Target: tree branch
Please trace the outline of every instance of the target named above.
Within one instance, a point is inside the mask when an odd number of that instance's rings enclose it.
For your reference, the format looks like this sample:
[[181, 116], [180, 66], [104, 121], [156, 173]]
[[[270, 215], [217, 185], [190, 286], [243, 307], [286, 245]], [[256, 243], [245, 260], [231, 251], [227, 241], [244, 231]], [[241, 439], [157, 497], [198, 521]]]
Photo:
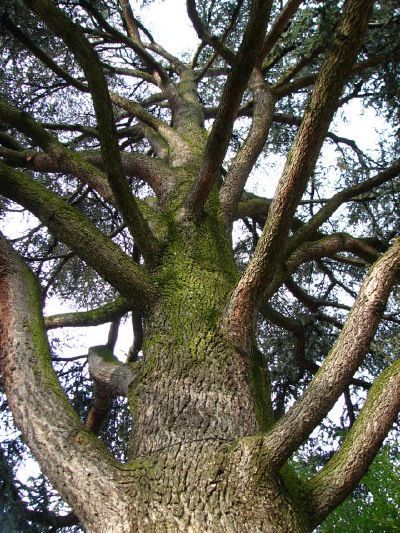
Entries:
[[[102, 28], [112, 35], [118, 38], [118, 40], [133, 49], [140, 58], [152, 71], [153, 77], [158, 85], [164, 89], [170, 103], [173, 115], [177, 112], [184, 103], [176, 87], [172, 82], [168, 74], [160, 63], [155, 60], [152, 55], [147, 52], [140, 39], [139, 33], [134, 39], [127, 37], [110, 25], [98, 10], [94, 7], [92, 3], [86, 0], [80, 0], [80, 2], [91, 15], [95, 18]], [[130, 21], [133, 22], [133, 17]], [[128, 12], [125, 10], [125, 14]]]
[[266, 84], [263, 79], [261, 72], [254, 69], [250, 80], [249, 87], [253, 94], [254, 103], [253, 110], [253, 118], [250, 130], [245, 141], [233, 160], [224, 181], [224, 183], [220, 191], [220, 199], [222, 216], [227, 227], [230, 227], [235, 209], [240, 198], [248, 176], [264, 146], [272, 120], [274, 105], [274, 100]]
[[201, 41], [208, 44], [217, 51], [220, 56], [227, 61], [228, 64], [233, 65], [235, 62], [235, 54], [228, 48], [227, 48], [219, 38], [210, 34], [203, 24], [203, 23], [197, 11], [196, 0], [187, 0], [186, 4], [187, 8], [187, 12], [189, 17], [198, 36]]
[[314, 526], [322, 522], [326, 516], [348, 496], [362, 477], [374, 458], [397, 416], [400, 409], [400, 359], [383, 372], [375, 381], [371, 388], [366, 401], [361, 411], [339, 450], [334, 455], [331, 459], [313, 479], [307, 483], [312, 495]]
[[333, 256], [339, 252], [344, 251], [355, 253], [369, 263], [373, 262], [380, 256], [379, 251], [361, 239], [355, 238], [346, 233], [336, 233], [325, 236], [318, 240], [306, 243], [295, 251], [287, 260], [287, 272], [291, 274], [296, 271], [299, 266], [306, 262], [329, 256]]
[[[317, 78], [318, 74], [308, 74], [289, 83], [280, 84], [279, 82], [272, 88], [277, 99], [287, 96], [302, 89], [306, 88], [314, 84]], [[350, 71], [350, 76], [363, 72], [369, 68], [377, 65], [394, 62], [395, 63], [400, 61], [400, 55], [392, 54], [390, 55], [382, 55], [371, 57], [359, 63], [355, 64], [353, 68]]]
[[129, 386], [134, 378], [132, 370], [132, 364], [127, 365], [122, 363], [112, 354], [112, 350], [105, 346], [94, 346], [89, 349], [88, 361], [89, 363], [89, 372], [93, 380], [107, 390], [110, 397], [119, 396], [127, 396]]
[[0, 162], [0, 192], [14, 201], [21, 204], [43, 222], [54, 234], [71, 247], [73, 251], [113, 286], [129, 299], [140, 309], [145, 309], [149, 301], [156, 296], [155, 286], [148, 275], [112, 241], [98, 230], [86, 217], [55, 194], [40, 185], [32, 179]]
[[255, 0], [252, 4], [249, 21], [246, 27], [234, 64], [225, 84], [218, 111], [209, 136], [207, 142], [199, 173], [187, 200], [186, 206], [190, 214], [199, 215], [220, 172], [221, 166], [227, 150], [234, 122], [245, 90], [252, 72], [258, 61], [269, 15], [271, 2], [267, 0]]
[[132, 365], [123, 364], [114, 356], [111, 347], [107, 346], [95, 346], [90, 348], [88, 356], [89, 371], [90, 375], [94, 382], [94, 399], [86, 420], [86, 426], [93, 434], [98, 434], [112, 405], [113, 398], [117, 396], [127, 396], [130, 383], [134, 380], [134, 375], [132, 369]]
[[[4, 507], [11, 507], [13, 516], [15, 512], [21, 520], [27, 521], [31, 521], [35, 524], [39, 523], [46, 526], [52, 526], [58, 528], [62, 528], [72, 526], [78, 524], [79, 520], [77, 516], [72, 512], [65, 515], [60, 515], [50, 511], [41, 511], [29, 509], [26, 503], [20, 496], [14, 481], [12, 471], [8, 464], [2, 449], [0, 447], [0, 505], [2, 509], [2, 514], [4, 511]], [[25, 528], [30, 527], [26, 523]], [[21, 527], [20, 522], [17, 526]], [[1, 523], [3, 524], [3, 519]]]
[[128, 312], [131, 307], [131, 303], [124, 298], [119, 298], [111, 302], [92, 310], [83, 312], [74, 312], [51, 315], [44, 318], [46, 330], [63, 327], [82, 327], [95, 326], [113, 321], [113, 320], [122, 316]]
[[329, 411], [347, 386], [368, 350], [384, 311], [392, 287], [398, 281], [400, 272], [400, 239], [397, 239], [391, 247], [374, 265], [364, 282], [354, 305], [334, 346], [315, 377], [310, 384], [301, 398], [264, 438], [264, 450], [272, 466], [279, 468], [300, 444], [307, 438], [310, 433]]
[[133, 116], [137, 117], [142, 122], [152, 128], [161, 135], [163, 139], [167, 142], [170, 148], [169, 161], [172, 167], [176, 167], [184, 165], [190, 158], [191, 154], [188, 145], [174, 129], [161, 120], [155, 117], [150, 113], [144, 109], [142, 105], [137, 102], [128, 99], [113, 92], [110, 92], [110, 96], [113, 103], [129, 112]]
[[263, 297], [265, 289], [274, 277], [274, 272], [279, 269], [283, 253], [282, 241], [286, 236], [291, 225], [294, 213], [304, 191], [309, 178], [315, 166], [322, 144], [336, 108], [345, 81], [349, 73], [363, 39], [374, 1], [348, 0], [339, 26], [335, 34], [332, 45], [322, 66], [300, 128], [289, 155], [273, 201], [269, 210], [267, 221], [253, 257], [232, 296], [225, 322], [225, 328], [229, 335], [245, 349], [249, 339], [249, 328], [246, 324], [253, 324], [255, 309]]
[[[154, 191], [161, 205], [165, 199], [165, 195], [175, 182], [175, 176], [171, 168], [164, 162], [158, 159], [153, 158], [143, 154], [132, 152], [125, 152], [121, 154], [123, 167], [125, 175], [131, 177], [142, 180], [148, 184]], [[67, 172], [62, 159], [56, 161], [44, 153], [29, 150], [27, 151], [16, 151], [0, 147], [0, 157], [4, 157], [4, 162], [10, 166], [24, 168], [40, 172], [56, 173], [60, 172], [63, 173]], [[78, 152], [71, 152], [78, 156], [84, 163], [85, 167], [83, 171], [88, 170], [87, 163], [100, 170], [104, 170], [103, 160], [100, 152], [86, 150]], [[90, 186], [101, 196], [115, 206], [115, 200], [111, 190], [107, 182], [99, 181], [96, 182], [93, 178], [93, 174], [90, 174], [91, 178]], [[79, 179], [83, 174], [79, 171], [80, 167], [74, 167], [73, 164], [69, 164], [69, 172]]]

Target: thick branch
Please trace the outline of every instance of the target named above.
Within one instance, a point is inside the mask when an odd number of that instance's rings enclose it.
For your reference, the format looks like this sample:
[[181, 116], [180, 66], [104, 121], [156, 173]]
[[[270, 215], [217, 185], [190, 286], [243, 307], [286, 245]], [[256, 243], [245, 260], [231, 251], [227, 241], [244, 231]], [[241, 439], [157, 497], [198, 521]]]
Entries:
[[225, 179], [220, 192], [220, 198], [222, 215], [227, 228], [231, 225], [233, 215], [249, 174], [262, 150], [267, 137], [272, 120], [274, 105], [274, 100], [267, 87], [260, 72], [255, 69], [251, 77], [249, 86], [254, 98], [253, 118], [250, 130], [245, 141], [233, 160]]
[[400, 239], [397, 239], [392, 246], [374, 265], [364, 282], [350, 314], [332, 350], [302, 397], [264, 439], [265, 450], [272, 465], [279, 468], [285, 461], [307, 437], [333, 406], [339, 396], [344, 391], [368, 350], [384, 311], [391, 289], [398, 279], [400, 272]]
[[333, 40], [331, 48], [322, 66], [312, 95], [304, 115], [303, 121], [291, 150], [268, 215], [268, 219], [252, 259], [232, 296], [226, 320], [226, 331], [242, 345], [246, 345], [248, 341], [248, 324], [253, 322], [254, 312], [282, 259], [283, 249], [282, 242], [286, 237], [296, 208], [304, 191], [309, 178], [314, 168], [324, 139], [335, 110], [345, 81], [361, 45], [372, 9], [373, 1], [349, 0], [346, 4], [341, 22]]
[[131, 40], [141, 45], [141, 41], [137, 24], [136, 20], [134, 17], [132, 9], [128, 0], [119, 0], [119, 4], [121, 9], [121, 13], [126, 30]]
[[354, 253], [362, 258], [369, 263], [374, 262], [380, 255], [377, 250], [364, 240], [355, 238], [346, 233], [337, 233], [325, 236], [318, 240], [310, 243], [305, 243], [292, 254], [287, 261], [287, 272], [290, 274], [294, 273], [301, 264], [324, 257], [333, 256], [339, 252], [345, 251]]
[[160, 134], [163, 139], [167, 142], [170, 148], [171, 152], [169, 156], [171, 166], [177, 167], [185, 164], [189, 159], [191, 155], [188, 145], [174, 129], [161, 120], [155, 117], [150, 113], [144, 109], [142, 105], [137, 102], [128, 99], [113, 92], [110, 92], [110, 96], [113, 103], [129, 112], [132, 115], [136, 117], [142, 122], [152, 128], [156, 132]]
[[[0, 240], [0, 281], [2, 297], [0, 301], [1, 345], [0, 363], [6, 394], [16, 423], [22, 432], [27, 443], [40, 463], [44, 472], [63, 496], [72, 506], [80, 518], [84, 520], [97, 514], [105, 520], [108, 514], [115, 513], [115, 509], [108, 508], [107, 500], [102, 501], [100, 509], [91, 495], [100, 491], [106, 494], [111, 488], [118, 491], [118, 480], [120, 476], [117, 463], [106, 447], [86, 431], [64, 395], [51, 366], [50, 355], [41, 314], [39, 289], [36, 281], [21, 259], [1, 235]], [[121, 491], [120, 513], [126, 513], [127, 500]]]
[[109, 181], [122, 215], [139, 246], [146, 260], [150, 262], [156, 260], [160, 252], [159, 244], [152, 234], [137, 205], [123, 172], [112, 108], [107, 85], [99, 58], [79, 27], [75, 24], [49, 0], [25, 0], [26, 4], [43, 20], [56, 35], [60, 36], [77, 59], [84, 72], [88, 82], [98, 123], [98, 127], [104, 164]]
[[190, 213], [197, 215], [201, 212], [205, 203], [220, 172], [221, 166], [227, 150], [234, 122], [245, 90], [252, 72], [258, 60], [262, 45], [271, 4], [270, 0], [255, 0], [252, 5], [249, 21], [246, 27], [241, 44], [239, 48], [235, 62], [225, 84], [216, 118], [207, 142], [204, 155], [199, 174], [187, 201], [187, 207]]
[[372, 386], [365, 403], [353, 426], [346, 437], [341, 447], [319, 473], [308, 483], [312, 496], [314, 519], [314, 525], [321, 523], [328, 513], [335, 508], [346, 498], [363, 476], [374, 458], [397, 416], [400, 409], [400, 359], [378, 377]]
[[92, 310], [84, 312], [75, 312], [52, 315], [45, 317], [45, 326], [47, 330], [62, 327], [82, 327], [95, 326], [113, 321], [113, 320], [122, 316], [130, 310], [131, 304], [124, 298], [119, 298], [114, 301]]
[[21, 204], [30, 211], [49, 228], [51, 232], [71, 247], [73, 251], [126, 297], [132, 300], [135, 306], [142, 309], [146, 308], [149, 298], [155, 298], [155, 288], [148, 275], [112, 241], [98, 230], [86, 217], [55, 194], [43, 187], [32, 179], [0, 162], [0, 192], [14, 201]]

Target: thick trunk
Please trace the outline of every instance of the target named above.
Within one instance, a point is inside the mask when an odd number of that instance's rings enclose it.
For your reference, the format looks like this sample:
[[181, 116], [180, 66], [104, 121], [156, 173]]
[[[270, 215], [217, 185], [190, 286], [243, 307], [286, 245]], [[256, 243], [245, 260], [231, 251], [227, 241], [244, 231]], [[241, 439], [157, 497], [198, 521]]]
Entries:
[[240, 449], [226, 441], [214, 439], [199, 439], [170, 446], [149, 458], [148, 478], [143, 482], [143, 491], [139, 498], [136, 512], [129, 531], [182, 532], [304, 532], [309, 530], [305, 516], [297, 509], [279, 478], [272, 476], [268, 479], [257, 477], [257, 464], [251, 463], [246, 449]]
[[132, 456], [149, 455], [169, 447], [201, 440], [221, 440], [227, 442], [239, 437], [256, 433], [259, 429], [253, 400], [248, 368], [249, 362], [247, 355], [239, 352], [222, 336], [219, 326], [224, 307], [237, 275], [232, 258], [222, 235], [218, 239], [215, 228], [211, 232], [211, 222], [205, 222], [197, 226], [191, 225], [170, 230], [174, 235], [159, 274], [160, 297], [147, 319], [146, 325], [143, 362], [132, 387], [131, 401], [133, 406], [134, 434], [132, 445]]
[[197, 225], [176, 229], [159, 275], [161, 297], [147, 320], [143, 359], [131, 387], [130, 396], [134, 430], [131, 445], [132, 462], [147, 460], [149, 465], [137, 506], [135, 522], [131, 527], [140, 531], [307, 531], [306, 519], [296, 507], [279, 477], [273, 474], [269, 478], [259, 475], [260, 468], [248, 450], [257, 444], [250, 439], [248, 445], [238, 445], [238, 438], [257, 433], [272, 423], [266, 374], [255, 354], [239, 352], [220, 331], [220, 320], [237, 276], [231, 253], [222, 231], [220, 236], [211, 222], [204, 221]]

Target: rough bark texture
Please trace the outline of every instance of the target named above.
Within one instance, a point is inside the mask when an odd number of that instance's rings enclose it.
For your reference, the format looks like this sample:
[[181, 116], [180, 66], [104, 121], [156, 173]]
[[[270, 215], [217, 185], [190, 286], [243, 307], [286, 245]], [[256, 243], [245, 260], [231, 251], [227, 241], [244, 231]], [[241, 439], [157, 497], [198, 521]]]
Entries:
[[[272, 423], [271, 410], [262, 402], [263, 372], [255, 355], [238, 352], [220, 332], [220, 319], [224, 304], [237, 276], [227, 242], [219, 240], [209, 221], [199, 226], [177, 231], [159, 274], [159, 282], [163, 295], [146, 321], [146, 340], [143, 360], [137, 365], [129, 394], [135, 429], [131, 445], [131, 461], [126, 465], [117, 465], [108, 454], [83, 427], [69, 408], [47, 362], [48, 377], [44, 375], [38, 358], [49, 358], [38, 306], [36, 282], [11, 249], [3, 241], [1, 261], [2, 317], [2, 367], [15, 418], [38, 459], [49, 464], [44, 471], [72, 506], [88, 530], [93, 532], [174, 531], [307, 531], [307, 519], [291, 498], [278, 474], [260, 479], [259, 466], [248, 451], [252, 443], [238, 447], [238, 439], [267, 427]], [[101, 382], [110, 374], [95, 360], [92, 375]], [[45, 391], [43, 397], [27, 402], [39, 385]], [[125, 385], [127, 371], [123, 373], [120, 365], [109, 362], [119, 370]], [[59, 433], [60, 439], [47, 439], [48, 431]], [[95, 359], [100, 357], [94, 348], [90, 357]], [[113, 394], [123, 392], [120, 385], [113, 390]], [[38, 332], [32, 337], [33, 326]]]
[[[89, 149], [99, 141], [103, 152], [78, 150], [61, 142], [34, 118], [0, 102], [0, 119], [26, 143], [21, 144], [5, 133], [0, 139], [0, 193], [35, 214], [50, 233], [121, 294], [113, 302], [89, 311], [42, 318], [39, 283], [12, 247], [0, 235], [0, 365], [6, 392], [15, 421], [46, 475], [72, 508], [88, 532], [309, 532], [347, 495], [369, 465], [400, 406], [399, 364], [382, 373], [341, 449], [318, 475], [303, 484], [286, 463], [350, 383], [368, 349], [400, 271], [400, 240], [377, 250], [370, 242], [342, 233], [323, 235], [321, 226], [343, 202], [384, 184], [399, 173], [398, 161], [375, 177], [336, 193], [307, 224], [293, 216], [313, 171], [330, 124], [364, 38], [373, 1], [347, 0], [318, 75], [296, 78], [296, 64], [274, 88], [268, 81], [269, 53], [303, 3], [298, 0], [289, 0], [266, 33], [272, 1], [254, 0], [237, 53], [205, 28], [193, 0], [188, 0], [189, 13], [201, 38], [216, 49], [229, 67], [216, 119], [209, 133], [204, 126], [205, 110], [195, 85], [212, 67], [212, 62], [201, 72], [167, 53], [149, 37], [150, 43], [142, 38], [143, 29], [125, 0], [119, 1], [127, 35], [110, 25], [92, 2], [78, 2], [92, 16], [101, 35], [133, 50], [145, 67], [140, 78], [161, 90], [140, 103], [109, 91], [103, 65], [91, 37], [50, 0], [23, 2], [62, 40], [75, 57], [88, 83], [74, 82], [72, 86], [91, 95], [98, 124], [90, 128]], [[280, 420], [273, 412], [267, 360], [256, 348], [255, 326], [258, 309], [264, 304], [264, 315], [296, 334], [296, 359], [306, 369], [304, 326], [301, 321], [277, 312], [265, 301], [285, 283], [296, 292], [296, 284], [289, 278], [304, 263], [345, 252], [359, 257], [341, 256], [340, 261], [376, 262], [365, 281], [351, 313], [329, 356], [320, 367], [313, 360], [308, 366], [316, 374], [304, 394]], [[113, 321], [108, 344], [89, 349], [88, 363], [96, 394], [85, 427], [68, 402], [53, 371], [45, 329], [98, 324]], [[273, 201], [243, 192], [245, 183], [267, 141], [276, 103], [295, 86], [305, 87], [316, 82]], [[91, 223], [92, 208], [80, 209], [15, 167], [71, 176], [94, 189], [115, 220], [127, 228], [122, 246]], [[96, 436], [115, 395], [127, 396], [132, 419], [129, 461], [124, 465], [115, 460]], [[255, 222], [266, 226], [244, 273], [235, 265], [229, 229], [234, 218], [252, 217], [255, 241]], [[221, 170], [242, 99], [250, 89], [253, 100], [241, 109], [253, 112], [252, 126], [226, 173]], [[117, 362], [112, 353], [120, 317], [131, 310], [136, 338], [126, 363]], [[69, 83], [70, 76], [11, 22], [8, 30], [54, 73]], [[133, 127], [138, 139], [146, 138], [153, 151], [147, 155], [125, 151], [122, 130]], [[156, 198], [135, 199], [129, 179], [135, 177], [151, 187]], [[155, 101], [169, 107], [168, 124], [150, 108]], [[120, 108], [129, 120], [127, 127], [117, 129], [113, 111]], [[300, 300], [318, 307], [315, 300], [299, 288]], [[226, 37], [245, 3], [239, 2]], [[163, 65], [168, 61], [172, 74]]]

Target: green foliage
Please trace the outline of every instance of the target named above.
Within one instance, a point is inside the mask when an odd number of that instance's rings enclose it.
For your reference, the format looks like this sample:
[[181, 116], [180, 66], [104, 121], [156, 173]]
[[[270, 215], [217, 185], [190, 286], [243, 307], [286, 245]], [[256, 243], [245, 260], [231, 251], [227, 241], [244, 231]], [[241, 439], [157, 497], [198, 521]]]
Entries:
[[349, 531], [356, 533], [388, 533], [400, 531], [400, 457], [396, 449], [387, 445], [381, 449], [360, 484], [351, 496], [344, 501], [326, 520], [317, 530], [322, 533]]

